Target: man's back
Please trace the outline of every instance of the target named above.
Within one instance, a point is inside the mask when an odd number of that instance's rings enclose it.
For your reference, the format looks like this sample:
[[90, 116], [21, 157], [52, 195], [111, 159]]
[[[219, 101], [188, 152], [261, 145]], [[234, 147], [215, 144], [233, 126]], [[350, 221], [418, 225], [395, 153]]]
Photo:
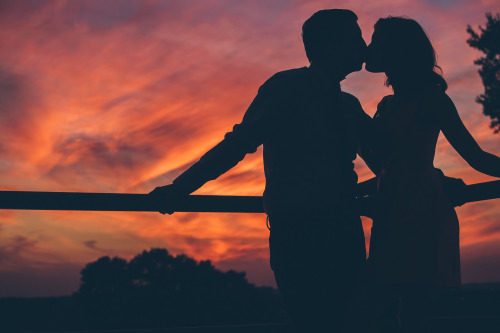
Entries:
[[264, 166], [266, 178], [266, 188], [264, 194], [264, 202], [267, 213], [299, 210], [331, 210], [342, 201], [353, 196], [357, 176], [353, 170], [358, 142], [358, 130], [362, 110], [355, 98], [340, 91], [339, 83], [330, 79], [313, 67], [296, 69], [278, 73], [265, 83], [270, 98], [278, 98], [274, 102], [276, 109], [271, 111], [269, 120], [273, 126], [264, 141]]
[[241, 123], [234, 126], [233, 131], [226, 133], [224, 140], [207, 153], [194, 165], [173, 182], [179, 186], [192, 187], [218, 177], [242, 160], [247, 153], [253, 153], [262, 143], [264, 147], [264, 165], [266, 180], [266, 188], [264, 192], [264, 203], [267, 214], [311, 209], [320, 210], [332, 210], [344, 200], [352, 197], [357, 179], [352, 162], [355, 158], [360, 132], [359, 128], [365, 115], [358, 101], [353, 96], [341, 92], [339, 83], [332, 80], [320, 71], [311, 66], [280, 72], [274, 75], [261, 86], [257, 95], [245, 114]]

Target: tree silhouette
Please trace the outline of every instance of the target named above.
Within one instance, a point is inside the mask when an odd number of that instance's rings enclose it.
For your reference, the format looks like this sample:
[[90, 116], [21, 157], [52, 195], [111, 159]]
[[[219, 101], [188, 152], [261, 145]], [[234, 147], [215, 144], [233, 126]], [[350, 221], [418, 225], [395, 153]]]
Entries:
[[208, 261], [197, 261], [185, 255], [172, 256], [166, 249], [152, 249], [141, 253], [128, 262], [120, 258], [103, 257], [87, 265], [81, 272], [81, 285], [74, 297], [85, 311], [89, 328], [132, 328], [163, 327], [185, 325], [225, 324], [266, 322], [280, 320], [282, 313], [282, 307], [275, 291], [270, 288], [258, 288], [246, 280], [245, 273], [232, 271], [224, 272], [218, 270]]
[[106, 296], [123, 293], [130, 288], [131, 282], [127, 270], [127, 264], [126, 260], [116, 257], [112, 259], [106, 256], [99, 259], [95, 262], [89, 263], [81, 272], [81, 284], [79, 289], [79, 293], [82, 294], [100, 296]]
[[484, 53], [486, 55], [478, 59], [473, 63], [481, 66], [479, 72], [485, 89], [484, 94], [479, 95], [476, 99], [477, 102], [483, 105], [483, 113], [491, 118], [491, 122], [490, 126], [496, 134], [500, 132], [500, 14], [494, 16], [490, 13], [486, 13], [487, 22], [485, 28], [479, 26], [479, 33], [474, 31], [469, 24], [466, 31], [471, 35], [467, 42], [470, 46]]

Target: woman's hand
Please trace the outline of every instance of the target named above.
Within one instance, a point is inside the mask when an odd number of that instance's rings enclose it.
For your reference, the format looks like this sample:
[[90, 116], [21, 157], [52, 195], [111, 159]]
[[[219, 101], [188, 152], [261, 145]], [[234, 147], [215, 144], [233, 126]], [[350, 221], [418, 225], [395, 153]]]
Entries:
[[436, 170], [440, 176], [442, 185], [445, 192], [453, 206], [454, 207], [461, 206], [466, 203], [465, 195], [467, 189], [467, 185], [462, 179], [445, 176], [441, 169], [436, 168]]

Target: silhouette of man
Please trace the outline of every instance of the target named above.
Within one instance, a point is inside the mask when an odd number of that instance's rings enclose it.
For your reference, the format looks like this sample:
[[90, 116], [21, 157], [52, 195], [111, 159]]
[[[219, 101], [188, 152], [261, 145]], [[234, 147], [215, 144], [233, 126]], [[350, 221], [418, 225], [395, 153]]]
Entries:
[[262, 85], [240, 123], [198, 161], [169, 185], [157, 188], [150, 194], [165, 203], [159, 212], [173, 214], [170, 203], [199, 189], [207, 181], [215, 179], [236, 165], [246, 154], [255, 152], [262, 143], [266, 184], [264, 195], [264, 207], [269, 219], [270, 263], [292, 322], [298, 332], [322, 332], [340, 328], [349, 302], [355, 289], [365, 261], [365, 241], [360, 218], [354, 206], [357, 176], [353, 169], [358, 148], [364, 139], [366, 124], [371, 118], [364, 113], [358, 100], [353, 96], [341, 91], [340, 82], [345, 76], [362, 68], [366, 46], [357, 23], [357, 17], [352, 11], [339, 9], [319, 10], [302, 25], [302, 37], [310, 66], [280, 72], [274, 75]]

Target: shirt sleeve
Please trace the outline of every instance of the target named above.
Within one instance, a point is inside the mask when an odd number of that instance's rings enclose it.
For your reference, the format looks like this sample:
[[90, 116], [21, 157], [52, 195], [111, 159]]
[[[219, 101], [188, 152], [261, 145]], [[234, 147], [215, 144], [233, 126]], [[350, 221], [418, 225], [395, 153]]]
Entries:
[[283, 109], [286, 98], [284, 99], [286, 88], [277, 80], [271, 78], [259, 88], [258, 93], [249, 107], [246, 112], [241, 123], [234, 125], [233, 130], [225, 134], [224, 139], [202, 156], [198, 162], [197, 162], [173, 181], [172, 183], [187, 193], [192, 193], [208, 181], [215, 179], [239, 163], [247, 154], [256, 152], [257, 148], [267, 140], [278, 123], [279, 110]]

